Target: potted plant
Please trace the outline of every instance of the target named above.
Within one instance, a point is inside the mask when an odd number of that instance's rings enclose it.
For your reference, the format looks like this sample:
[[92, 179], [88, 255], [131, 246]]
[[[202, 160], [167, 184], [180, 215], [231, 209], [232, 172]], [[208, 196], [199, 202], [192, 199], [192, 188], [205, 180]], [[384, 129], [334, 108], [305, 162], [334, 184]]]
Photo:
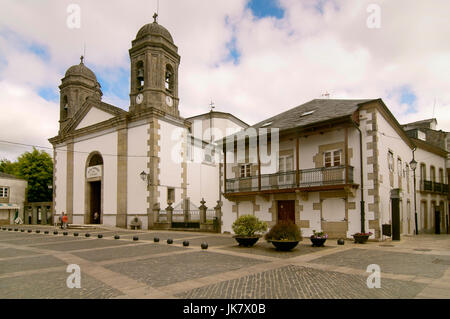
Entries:
[[239, 244], [239, 246], [250, 247], [254, 245], [258, 241], [261, 236], [261, 234], [267, 230], [268, 226], [266, 222], [260, 220], [256, 217], [252, 215], [242, 215], [233, 223], [232, 228], [235, 235], [233, 236]]
[[313, 235], [310, 236], [310, 239], [313, 247], [323, 247], [325, 242], [328, 237], [328, 235], [322, 231], [323, 232], [316, 232], [314, 229], [313, 231]]
[[277, 250], [288, 251], [296, 247], [302, 239], [301, 232], [298, 226], [293, 223], [294, 222], [288, 221], [281, 221], [271, 228], [269, 232], [265, 235], [265, 239], [270, 242], [275, 246]]
[[371, 234], [372, 236], [372, 233], [370, 232], [366, 233], [357, 233], [353, 234], [353, 236], [356, 244], [357, 243], [365, 243], [368, 239]]

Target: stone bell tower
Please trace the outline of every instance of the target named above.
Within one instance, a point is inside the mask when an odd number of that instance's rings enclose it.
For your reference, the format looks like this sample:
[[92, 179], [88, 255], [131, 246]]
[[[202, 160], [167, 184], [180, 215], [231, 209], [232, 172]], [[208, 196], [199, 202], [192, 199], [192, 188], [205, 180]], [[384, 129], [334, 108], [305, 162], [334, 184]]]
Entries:
[[178, 69], [180, 61], [177, 48], [169, 31], [157, 23], [157, 14], [155, 13], [153, 23], [146, 24], [137, 33], [136, 39], [132, 41], [132, 47], [129, 51], [131, 63], [130, 112], [138, 112], [153, 107], [163, 111], [174, 116], [179, 116], [178, 103], [179, 105], [178, 88]]
[[84, 65], [83, 56], [80, 59], [80, 64], [72, 66], [67, 70], [60, 86], [59, 85], [60, 93], [60, 131], [66, 126], [85, 102], [88, 97], [92, 97], [100, 102], [102, 94], [100, 86], [94, 73]]

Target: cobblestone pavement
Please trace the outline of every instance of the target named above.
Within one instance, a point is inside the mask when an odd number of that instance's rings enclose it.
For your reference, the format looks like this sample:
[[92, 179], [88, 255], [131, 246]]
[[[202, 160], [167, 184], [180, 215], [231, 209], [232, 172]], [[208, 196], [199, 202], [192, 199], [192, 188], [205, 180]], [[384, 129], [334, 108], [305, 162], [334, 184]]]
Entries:
[[[22, 225], [5, 227], [19, 229], [19, 231], [0, 230], [0, 298], [99, 298], [180, 298], [187, 299], [226, 298], [251, 299], [255, 298], [298, 299], [334, 298], [352, 299], [365, 298], [450, 298], [450, 235], [422, 235], [414, 237], [404, 237], [401, 241], [371, 242], [361, 245], [348, 241], [342, 246], [338, 246], [334, 240], [328, 240], [324, 248], [311, 247], [309, 239], [305, 239], [291, 252], [279, 252], [262, 239], [252, 248], [239, 247], [231, 235], [178, 231], [133, 231], [108, 227], [92, 229], [69, 229], [66, 237], [59, 228], [56, 236], [52, 226], [39, 226]], [[79, 265], [81, 272], [81, 288], [68, 289], [66, 281], [71, 274], [66, 270], [69, 264]], [[370, 273], [366, 271], [369, 264], [380, 265], [381, 275], [381, 288], [367, 288], [367, 280]], [[207, 250], [200, 249], [201, 242], [207, 242], [209, 246]], [[182, 247], [185, 240], [189, 241], [189, 247]], [[173, 239], [172, 245], [165, 242], [169, 238]], [[157, 237], [161, 240], [155, 244], [153, 237]], [[90, 233], [92, 237], [86, 238], [84, 233]], [[138, 236], [140, 240], [134, 241], [132, 236]], [[113, 239], [116, 234], [120, 235], [120, 239]], [[102, 234], [104, 238], [97, 238], [97, 234]], [[44, 229], [50, 234], [43, 234]]]
[[191, 290], [176, 296], [187, 299], [231, 298], [246, 299], [258, 298], [285, 299], [334, 299], [338, 298], [349, 299], [378, 298], [412, 298], [424, 288], [425, 284], [415, 283], [411, 284], [397, 280], [384, 280], [381, 289], [368, 289], [365, 277], [298, 266], [290, 265], [260, 273]]

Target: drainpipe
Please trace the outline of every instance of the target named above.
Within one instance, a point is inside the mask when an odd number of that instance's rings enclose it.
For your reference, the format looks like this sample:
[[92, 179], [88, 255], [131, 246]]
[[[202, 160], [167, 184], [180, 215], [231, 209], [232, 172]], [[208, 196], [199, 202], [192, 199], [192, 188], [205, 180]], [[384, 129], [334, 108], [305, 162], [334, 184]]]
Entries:
[[364, 184], [363, 163], [363, 155], [362, 136], [362, 132], [357, 124], [353, 121], [352, 121], [355, 127], [359, 132], [360, 140], [359, 138], [360, 146], [360, 166], [361, 192], [361, 199], [360, 203], [361, 213], [361, 232], [365, 234], [365, 212], [364, 191]]

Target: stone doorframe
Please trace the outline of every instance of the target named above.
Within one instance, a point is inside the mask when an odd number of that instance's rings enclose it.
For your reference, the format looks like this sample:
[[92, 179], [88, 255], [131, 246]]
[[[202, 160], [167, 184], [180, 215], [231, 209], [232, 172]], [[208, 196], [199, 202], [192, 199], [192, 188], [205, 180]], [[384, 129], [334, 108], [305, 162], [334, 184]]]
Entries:
[[[100, 224], [103, 224], [104, 210], [104, 185], [105, 163], [103, 157], [99, 151], [92, 151], [86, 159], [84, 173], [83, 171], [85, 182], [85, 202], [84, 209], [85, 207], [84, 218], [84, 224], [90, 224], [91, 219], [90, 216], [91, 189], [90, 182], [99, 181], [101, 182], [101, 192], [100, 213], [99, 211], [100, 217]], [[103, 161], [102, 176], [93, 178], [86, 178], [86, 171], [89, 166], [89, 162], [95, 154], [101, 156]]]

